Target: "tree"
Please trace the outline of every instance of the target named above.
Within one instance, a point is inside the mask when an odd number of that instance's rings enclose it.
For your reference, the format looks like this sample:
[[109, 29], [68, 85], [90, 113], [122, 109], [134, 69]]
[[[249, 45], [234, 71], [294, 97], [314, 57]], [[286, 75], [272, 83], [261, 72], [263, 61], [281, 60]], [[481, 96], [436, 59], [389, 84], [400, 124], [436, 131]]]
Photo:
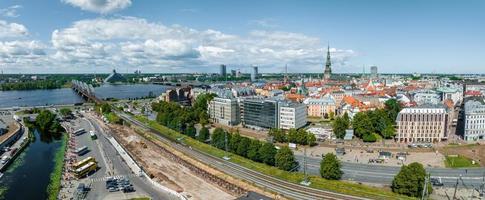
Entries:
[[186, 131], [186, 135], [192, 138], [195, 138], [196, 134], [196, 130], [194, 126], [194, 124], [189, 124], [188, 128], [187, 126], [185, 133]]
[[209, 131], [204, 125], [199, 132], [198, 137], [197, 135], [197, 140], [202, 141], [200, 142], [205, 142], [208, 138], [209, 140], [210, 133], [209, 135]]
[[[400, 171], [394, 178], [392, 182], [392, 186], [391, 187], [393, 192], [413, 197], [421, 197], [423, 190], [425, 182], [426, 172], [422, 164], [414, 162], [409, 165], [402, 166]], [[431, 184], [428, 184], [428, 192], [431, 193], [432, 189]]]
[[259, 150], [262, 146], [260, 141], [252, 139], [247, 152], [247, 158], [251, 159], [252, 160], [257, 162], [261, 162], [259, 151]]
[[390, 99], [385, 102], [385, 110], [387, 111], [389, 118], [392, 122], [395, 122], [396, 119], [398, 114], [401, 110], [402, 109], [400, 103], [395, 99]]
[[312, 146], [316, 145], [316, 139], [315, 135], [311, 133], [307, 133], [307, 141], [308, 145]]
[[335, 116], [335, 113], [331, 111], [330, 113], [329, 111], [329, 119], [333, 120]]
[[236, 154], [241, 155], [239, 156], [247, 157], [247, 153], [249, 149], [249, 144], [250, 146], [251, 141], [250, 139], [246, 137], [242, 137], [238, 145], [236, 150]]
[[230, 152], [237, 154], [237, 149], [242, 138], [238, 132], [236, 132], [231, 138], [228, 142], [229, 142], [228, 147]]
[[289, 130], [288, 135], [288, 142], [293, 143], [298, 143], [298, 132], [297, 130], [292, 128], [292, 129]]
[[273, 128], [275, 129], [270, 129], [268, 133], [268, 135], [273, 137], [274, 141], [283, 143], [286, 142], [287, 142], [287, 136], [285, 132], [281, 129], [277, 128]]
[[348, 129], [349, 124], [348, 123], [345, 119], [344, 117], [337, 117], [332, 123], [333, 132], [337, 138], [342, 139], [344, 138], [346, 129]]
[[297, 132], [297, 138], [296, 142], [297, 144], [306, 145], [308, 144], [308, 139], [309, 139], [308, 135], [310, 135], [303, 129], [299, 129]]
[[100, 109], [100, 112], [105, 113], [110, 113], [111, 111], [111, 106], [107, 103], [103, 103], [100, 107], [101, 111]]
[[327, 153], [322, 161], [321, 160], [320, 167], [320, 174], [323, 178], [331, 180], [339, 180], [342, 176], [343, 172], [341, 170], [341, 164], [336, 155], [332, 153]]
[[352, 121], [352, 125], [354, 130], [354, 135], [359, 138], [362, 138], [363, 136], [371, 134], [373, 132], [373, 128], [372, 123], [369, 117], [366, 112], [358, 112], [354, 117]]
[[350, 124], [350, 117], [349, 117], [347, 112], [345, 112], [343, 116], [342, 116], [345, 121], [349, 126]]
[[296, 162], [294, 155], [292, 151], [289, 147], [285, 146], [278, 150], [278, 151], [275, 156], [275, 166], [282, 170], [289, 171], [296, 170], [298, 167], [298, 162]]
[[261, 148], [260, 148], [258, 153], [259, 153], [261, 161], [266, 164], [272, 166], [276, 165], [275, 164], [275, 156], [277, 152], [277, 150], [273, 144], [268, 142], [265, 142]]
[[388, 125], [383, 131], [381, 135], [386, 139], [390, 139], [394, 137], [395, 135], [395, 129], [392, 125]]
[[[211, 142], [212, 146], [216, 147], [217, 148], [225, 150], [225, 131], [221, 128], [216, 128], [213, 133], [211, 137]], [[229, 138], [228, 139], [229, 141]]]

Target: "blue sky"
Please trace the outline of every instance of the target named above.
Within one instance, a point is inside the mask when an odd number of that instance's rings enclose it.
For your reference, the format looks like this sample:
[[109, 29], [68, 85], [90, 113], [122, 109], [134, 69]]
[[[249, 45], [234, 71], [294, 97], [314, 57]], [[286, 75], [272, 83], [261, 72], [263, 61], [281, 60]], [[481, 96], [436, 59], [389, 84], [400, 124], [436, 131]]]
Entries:
[[249, 65], [259, 65], [261, 72], [282, 72], [286, 63], [290, 72], [322, 72], [326, 45], [330, 43], [335, 72], [362, 72], [364, 65], [369, 72], [369, 66], [377, 64], [380, 72], [393, 73], [485, 73], [485, 1], [451, 1], [445, 0], [407, 1], [360, 1], [356, 0], [324, 1], [220, 1], [98, 0], [50, 0], [46, 1], [22, 0], [0, 1], [0, 68], [7, 73], [40, 72], [48, 73], [59, 72], [107, 72], [114, 68], [124, 72], [133, 72], [136, 68], [146, 72], [216, 72], [219, 64], [226, 64], [230, 68], [249, 72]]

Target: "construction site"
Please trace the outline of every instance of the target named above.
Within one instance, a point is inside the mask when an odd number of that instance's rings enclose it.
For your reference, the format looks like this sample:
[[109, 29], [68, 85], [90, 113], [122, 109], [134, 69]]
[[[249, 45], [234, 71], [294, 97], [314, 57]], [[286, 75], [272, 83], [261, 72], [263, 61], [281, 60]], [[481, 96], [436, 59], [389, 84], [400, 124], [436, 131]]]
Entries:
[[237, 180], [211, 168], [174, 150], [164, 143], [153, 138], [146, 132], [140, 128], [120, 125], [100, 123], [105, 130], [110, 130], [112, 136], [116, 138], [135, 160], [152, 179], [164, 186], [181, 194], [188, 199], [225, 199], [236, 199], [247, 194], [248, 191], [264, 192], [247, 183]]

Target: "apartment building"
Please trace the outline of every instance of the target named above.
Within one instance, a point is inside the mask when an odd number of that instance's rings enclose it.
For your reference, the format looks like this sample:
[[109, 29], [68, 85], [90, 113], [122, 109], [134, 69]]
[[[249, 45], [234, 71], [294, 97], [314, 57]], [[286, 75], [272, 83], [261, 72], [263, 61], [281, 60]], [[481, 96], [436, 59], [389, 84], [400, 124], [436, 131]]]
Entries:
[[312, 117], [327, 118], [329, 117], [331, 113], [335, 114], [337, 108], [335, 100], [332, 96], [328, 95], [327, 97], [327, 95], [317, 99], [313, 98], [308, 98], [303, 101], [307, 108], [307, 112], [308, 116]]
[[215, 97], [215, 98], [211, 100], [208, 104], [208, 111], [210, 119], [215, 123], [217, 123], [225, 125], [232, 126], [236, 125], [240, 123], [240, 110], [238, 104], [237, 99], [233, 98], [225, 98]]
[[469, 141], [485, 140], [485, 104], [482, 98], [472, 98], [474, 99], [467, 100], [464, 107], [465, 117], [464, 136], [464, 140]]
[[398, 115], [396, 122], [398, 127], [397, 129], [396, 140], [400, 142], [439, 142], [448, 138], [448, 125], [449, 123], [448, 114], [445, 108], [403, 108]]
[[302, 127], [306, 125], [307, 121], [307, 112], [305, 104], [295, 103], [281, 102], [279, 105], [279, 111], [278, 115], [279, 121], [279, 128], [289, 130], [287, 129], [295, 128], [297, 129]]

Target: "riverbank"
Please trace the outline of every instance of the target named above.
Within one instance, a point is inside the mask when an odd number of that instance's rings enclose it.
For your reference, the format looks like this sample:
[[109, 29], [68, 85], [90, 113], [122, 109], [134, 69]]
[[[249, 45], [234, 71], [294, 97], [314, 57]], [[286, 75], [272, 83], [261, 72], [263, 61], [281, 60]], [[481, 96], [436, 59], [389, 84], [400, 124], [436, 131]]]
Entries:
[[10, 153], [10, 158], [6, 163], [1, 165], [0, 168], [0, 172], [4, 171], [8, 168], [10, 164], [14, 162], [15, 160], [23, 151], [28, 145], [30, 141], [31, 135], [30, 136], [28, 127], [18, 124], [18, 130], [14, 131], [20, 135], [16, 137], [18, 138], [13, 145], [9, 146], [12, 150], [9, 152], [5, 152], [4, 154], [8, 154]]
[[56, 200], [59, 194], [61, 187], [62, 174], [64, 166], [64, 158], [66, 153], [68, 137], [69, 137], [67, 133], [65, 133], [62, 138], [61, 145], [55, 154], [54, 159], [54, 168], [50, 176], [50, 182], [47, 188], [48, 199], [51, 200]]

